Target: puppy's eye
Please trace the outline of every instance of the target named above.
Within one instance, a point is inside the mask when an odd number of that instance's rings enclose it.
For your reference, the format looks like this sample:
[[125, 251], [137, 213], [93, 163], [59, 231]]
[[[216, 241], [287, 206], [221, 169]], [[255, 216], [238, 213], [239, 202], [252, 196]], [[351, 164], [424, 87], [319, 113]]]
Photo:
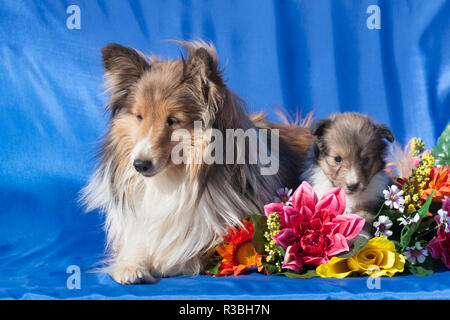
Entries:
[[179, 124], [179, 121], [177, 119], [170, 117], [167, 119], [167, 123], [169, 126], [173, 126]]
[[143, 119], [143, 117], [142, 116], [138, 114], [137, 116], [136, 114], [136, 117], [138, 121], [142, 121]]
[[340, 156], [336, 156], [334, 159], [336, 163], [341, 163], [342, 162], [342, 158]]
[[367, 165], [369, 163], [370, 159], [369, 157], [365, 157], [362, 161], [363, 166], [364, 165]]

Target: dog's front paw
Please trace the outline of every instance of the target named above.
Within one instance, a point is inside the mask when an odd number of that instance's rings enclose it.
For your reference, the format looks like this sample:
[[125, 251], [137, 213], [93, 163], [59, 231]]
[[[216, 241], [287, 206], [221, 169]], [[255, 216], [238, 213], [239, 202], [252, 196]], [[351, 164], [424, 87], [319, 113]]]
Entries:
[[140, 267], [124, 266], [116, 267], [109, 271], [109, 273], [113, 279], [117, 282], [121, 284], [134, 284], [153, 283], [157, 281], [150, 273], [150, 272]]

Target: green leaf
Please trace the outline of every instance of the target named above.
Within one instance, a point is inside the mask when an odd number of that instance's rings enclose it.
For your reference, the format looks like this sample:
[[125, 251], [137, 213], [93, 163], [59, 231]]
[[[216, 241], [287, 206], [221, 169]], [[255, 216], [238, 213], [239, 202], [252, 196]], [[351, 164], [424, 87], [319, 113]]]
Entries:
[[434, 273], [434, 270], [430, 268], [427, 268], [423, 266], [417, 265], [415, 265], [408, 263], [407, 268], [408, 266], [408, 269], [412, 274], [420, 277], [423, 276], [430, 275]]
[[383, 203], [380, 207], [379, 211], [377, 213], [374, 218], [375, 219], [382, 213], [385, 207], [384, 201]]
[[362, 236], [359, 236], [354, 240], [352, 248], [349, 252], [339, 255], [338, 258], [349, 258], [353, 256], [359, 251], [368, 243], [368, 239], [367, 238]]
[[316, 277], [318, 277], [316, 270], [309, 270], [307, 271], [302, 273], [298, 273], [293, 271], [286, 271], [280, 272], [275, 275], [278, 275], [285, 276], [291, 278], [304, 279], [308, 279]]
[[278, 272], [278, 269], [276, 265], [274, 264], [273, 264], [266, 262], [262, 262], [263, 266], [264, 266], [265, 270], [268, 275]]
[[404, 227], [401, 232], [400, 243], [402, 251], [410, 244], [411, 239], [414, 234], [418, 229], [421, 223], [423, 218], [427, 216], [432, 200], [435, 190], [433, 190], [429, 196], [427, 198], [425, 202], [422, 206], [417, 212], [418, 215], [419, 213], [420, 218], [418, 222], [417, 222], [413, 225]]
[[433, 196], [436, 191], [437, 190], [433, 190], [430, 195], [429, 195], [427, 199], [417, 212], [422, 218], [427, 216], [428, 212], [429, 212], [431, 203], [433, 199]]
[[438, 137], [437, 144], [432, 148], [431, 153], [432, 155], [435, 159], [435, 166], [438, 167], [442, 167], [446, 165], [450, 164], [450, 124], [449, 122], [444, 130], [439, 138]]
[[411, 237], [413, 233], [412, 229], [408, 226], [404, 226], [401, 232], [400, 237], [400, 245], [402, 249], [402, 252], [406, 248], [411, 240]]
[[221, 264], [221, 261], [219, 261], [214, 265], [212, 265], [209, 269], [208, 267], [205, 271], [210, 273], [214, 275], [215, 275], [219, 272], [219, 268]]
[[252, 243], [257, 253], [261, 254], [265, 254], [265, 245], [267, 241], [266, 240], [264, 236], [264, 234], [267, 230], [266, 217], [262, 215], [251, 215], [250, 218], [252, 219], [254, 226], [254, 233], [252, 237]]
[[278, 245], [278, 249], [282, 257], [283, 259], [285, 255], [285, 251], [283, 247], [279, 246]]

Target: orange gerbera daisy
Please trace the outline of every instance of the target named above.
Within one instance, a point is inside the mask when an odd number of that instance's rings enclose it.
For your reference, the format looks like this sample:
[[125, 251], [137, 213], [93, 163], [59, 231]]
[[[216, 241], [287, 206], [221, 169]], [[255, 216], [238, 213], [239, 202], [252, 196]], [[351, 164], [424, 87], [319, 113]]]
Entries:
[[235, 228], [229, 227], [227, 235], [223, 237], [225, 242], [222, 246], [217, 247], [217, 251], [220, 255], [223, 258], [217, 275], [232, 275], [230, 274], [238, 275], [250, 267], [257, 267], [259, 272], [264, 268], [261, 262], [262, 256], [256, 252], [252, 242], [252, 238], [254, 230], [254, 226], [252, 220], [248, 221], [242, 220], [245, 228]]
[[427, 187], [424, 191], [422, 198], [424, 200], [431, 194], [432, 190], [436, 190], [433, 196], [433, 201], [437, 202], [442, 200], [446, 196], [450, 196], [450, 179], [449, 166], [447, 165], [444, 167], [438, 168], [434, 168], [434, 172], [432, 174], [432, 178], [429, 182]]

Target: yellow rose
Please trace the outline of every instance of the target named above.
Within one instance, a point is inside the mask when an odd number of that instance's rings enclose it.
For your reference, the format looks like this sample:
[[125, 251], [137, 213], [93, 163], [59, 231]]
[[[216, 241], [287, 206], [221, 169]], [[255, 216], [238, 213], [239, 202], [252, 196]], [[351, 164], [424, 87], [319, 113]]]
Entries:
[[316, 270], [317, 274], [321, 277], [334, 278], [344, 278], [353, 272], [357, 272], [360, 274], [366, 274], [375, 277], [386, 276], [390, 277], [399, 272], [403, 272], [404, 268], [405, 260], [404, 256], [396, 252], [395, 244], [387, 239], [386, 237], [376, 237], [369, 240], [365, 247], [364, 247], [353, 256], [349, 258], [342, 258], [334, 257], [326, 264], [319, 265]]

